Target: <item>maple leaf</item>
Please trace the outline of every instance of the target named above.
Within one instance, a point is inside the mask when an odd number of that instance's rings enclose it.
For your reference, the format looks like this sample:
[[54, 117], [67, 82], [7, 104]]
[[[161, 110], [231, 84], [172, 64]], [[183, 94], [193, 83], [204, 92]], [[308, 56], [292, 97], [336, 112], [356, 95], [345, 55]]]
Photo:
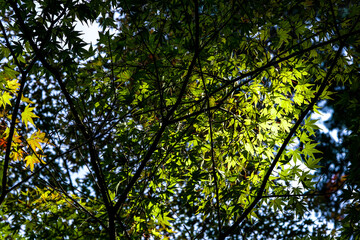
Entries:
[[31, 99], [24, 97], [22, 94], [21, 101], [31, 104], [35, 103], [34, 102], [30, 100]]
[[30, 166], [30, 170], [33, 171], [34, 167], [34, 165], [37, 163], [41, 163], [39, 162], [46, 163], [40, 158], [44, 157], [42, 155], [38, 155], [32, 154], [33, 155], [29, 155], [25, 157], [24, 161], [26, 161], [26, 167], [29, 166]]
[[15, 93], [18, 89], [20, 87], [20, 83], [17, 83], [19, 82], [15, 79], [16, 80], [9, 81], [7, 82], [7, 86], [12, 93]]
[[7, 144], [7, 137], [3, 137], [5, 138], [1, 138], [0, 141], [0, 148], [3, 152], [6, 148]]
[[160, 213], [157, 219], [158, 221], [162, 226], [163, 227], [165, 228], [165, 226], [171, 226], [170, 222], [168, 221], [170, 220], [174, 220], [173, 218], [166, 216], [170, 213], [164, 213], [162, 216]]
[[4, 92], [0, 98], [0, 106], [4, 106], [5, 108], [6, 104], [9, 104], [11, 107], [11, 104], [10, 99], [14, 98], [7, 92]]
[[13, 151], [11, 152], [10, 157], [15, 161], [20, 161], [23, 157], [24, 152], [20, 149], [17, 149], [19, 150]]
[[31, 138], [27, 139], [27, 142], [34, 152], [35, 151], [36, 151], [37, 148], [41, 150], [42, 150], [40, 143], [37, 139], [34, 139]]
[[33, 118], [38, 118], [38, 116], [37, 116], [32, 112], [35, 107], [30, 107], [28, 106], [30, 105], [26, 106], [24, 110], [21, 114], [22, 120], [25, 124], [27, 129], [28, 125], [28, 121], [29, 122], [33, 125], [35, 126], [34, 121], [33, 123]]
[[27, 142], [29, 145], [33, 150], [34, 151], [36, 151], [36, 149], [40, 149], [42, 152], [42, 148], [40, 144], [41, 143], [46, 143], [48, 140], [49, 139], [45, 138], [45, 133], [42, 133], [39, 129], [38, 131], [32, 134], [30, 138], [27, 139]]
[[12, 147], [14, 145], [15, 146], [22, 143], [22, 142], [19, 135], [15, 129], [15, 131], [13, 137], [12, 143]]

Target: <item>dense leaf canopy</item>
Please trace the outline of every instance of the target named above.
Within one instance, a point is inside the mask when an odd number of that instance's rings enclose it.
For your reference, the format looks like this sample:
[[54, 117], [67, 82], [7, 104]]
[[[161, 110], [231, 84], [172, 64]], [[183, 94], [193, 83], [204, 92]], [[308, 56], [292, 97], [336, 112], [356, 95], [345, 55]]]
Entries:
[[[346, 239], [360, 237], [359, 216], [359, 107], [360, 5], [355, 1], [274, 1], [174, 0], [170, 1], [60, 0], [0, 0], [0, 65], [0, 102], [1, 120], [0, 129], [1, 231], [4, 238], [46, 239], [249, 239], [257, 237], [283, 239], [307, 238], [330, 239], [330, 235]], [[312, 113], [319, 113], [320, 106], [334, 113], [326, 125], [330, 130], [338, 129], [339, 140], [335, 141], [327, 134], [319, 132], [318, 124]], [[75, 28], [76, 24], [99, 25], [99, 39], [89, 46]], [[326, 220], [322, 225], [309, 215], [316, 212]], [[335, 223], [333, 231], [328, 226], [328, 222]]]

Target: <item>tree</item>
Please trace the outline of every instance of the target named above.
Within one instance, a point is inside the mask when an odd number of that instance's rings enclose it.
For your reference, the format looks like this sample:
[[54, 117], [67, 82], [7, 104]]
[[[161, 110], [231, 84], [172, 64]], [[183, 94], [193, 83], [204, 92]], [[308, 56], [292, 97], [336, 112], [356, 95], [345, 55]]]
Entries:
[[[182, 238], [191, 239], [239, 239], [248, 237], [246, 229], [255, 229], [265, 236], [272, 226], [263, 218], [289, 221], [288, 209], [298, 216], [298, 224], [309, 222], [305, 214], [311, 207], [306, 199], [330, 193], [317, 191], [314, 179], [321, 160], [315, 139], [316, 121], [311, 116], [319, 101], [331, 98], [333, 86], [352, 85], [359, 70], [359, 3], [343, 1], [257, 1], [250, 3], [239, 1], [141, 1], [87, 1], [69, 0], [23, 1], [1, 1], [1, 101], [2, 119], [1, 126], [2, 184], [0, 197], [2, 222], [1, 231], [5, 234], [16, 234], [20, 237], [41, 239], [55, 237], [75, 239], [89, 238], [120, 239]], [[77, 19], [85, 24], [97, 21], [102, 29], [96, 46], [87, 47], [74, 27]], [[279, 237], [294, 237], [307, 231], [281, 229]], [[327, 233], [319, 231], [317, 236], [324, 237]], [[349, 187], [350, 199], [355, 199]]]
[[[358, 211], [357, 207], [358, 191], [359, 186], [358, 181], [358, 158], [359, 135], [358, 137], [359, 121], [358, 117], [359, 108], [358, 101], [359, 97], [357, 93], [358, 89], [357, 76], [359, 72], [353, 72], [354, 76], [352, 77], [353, 81], [333, 90], [336, 94], [333, 99], [326, 104], [328, 111], [334, 114], [326, 123], [327, 128], [332, 131], [336, 130], [337, 142], [332, 138], [329, 133], [318, 133], [316, 140], [320, 142], [318, 149], [324, 153], [322, 163], [324, 167], [318, 170], [321, 174], [319, 187], [322, 192], [337, 192], [336, 194], [320, 196], [314, 200], [321, 203], [317, 207], [318, 211], [322, 213], [323, 217], [342, 228], [342, 232], [345, 238], [359, 238], [359, 230], [356, 223], [358, 221]], [[341, 189], [343, 191], [335, 191]]]

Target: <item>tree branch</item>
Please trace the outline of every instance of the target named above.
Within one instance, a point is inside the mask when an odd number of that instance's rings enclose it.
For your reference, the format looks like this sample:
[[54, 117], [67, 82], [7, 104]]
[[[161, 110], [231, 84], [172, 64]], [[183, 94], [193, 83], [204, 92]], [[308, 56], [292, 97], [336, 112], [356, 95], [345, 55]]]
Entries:
[[150, 159], [158, 144], [161, 138], [164, 131], [169, 123], [169, 121], [173, 114], [180, 104], [184, 95], [193, 70], [197, 59], [200, 53], [198, 48], [195, 48], [195, 52], [191, 62], [188, 68], [188, 70], [182, 85], [180, 92], [176, 101], [172, 108], [169, 111], [163, 120], [165, 120], [161, 124], [159, 131], [158, 131], [154, 140], [141, 163], [139, 167], [136, 171], [134, 175], [114, 206], [114, 211], [117, 212], [122, 204], [124, 203], [126, 199], [128, 194], [139, 178], [147, 163]]
[[3, 203], [8, 192], [7, 189], [7, 174], [10, 158], [11, 148], [13, 136], [15, 131], [15, 127], [18, 113], [20, 107], [21, 99], [26, 81], [28, 72], [31, 70], [36, 60], [36, 57], [31, 61], [26, 70], [23, 70], [20, 64], [17, 59], [15, 54], [11, 46], [3, 25], [0, 20], [0, 27], [6, 42], [7, 47], [12, 55], [16, 64], [19, 68], [21, 72], [21, 77], [20, 88], [17, 94], [16, 102], [14, 108], [11, 118], [11, 123], [8, 137], [7, 142], [5, 155], [3, 169], [2, 183], [1, 190], [0, 201], [0, 205]]
[[328, 83], [330, 77], [340, 55], [343, 48], [341, 45], [337, 52], [332, 64], [319, 89], [315, 96], [304, 112], [302, 113], [297, 121], [284, 141], [277, 154], [270, 166], [263, 180], [257, 195], [253, 202], [250, 205], [234, 223], [234, 224], [227, 229], [222, 235], [219, 239], [223, 240], [223, 239], [236, 230], [240, 223], [246, 218], [248, 214], [250, 214], [253, 209], [262, 198], [262, 195], [265, 189], [268, 180], [272, 172], [289, 142], [290, 142], [292, 136], [300, 125], [303, 120], [306, 116], [313, 108], [315, 104], [318, 100], [322, 93], [325, 89]]
[[[46, 58], [42, 50], [38, 48], [32, 38], [32, 32], [28, 28], [22, 18], [21, 10], [17, 6], [16, 2], [10, 1], [12, 7], [18, 20], [18, 24], [29, 42], [34, 52], [45, 68], [51, 72], [57, 81], [75, 119], [76, 123], [83, 135], [85, 139], [93, 139], [91, 134], [86, 128], [84, 124], [81, 120], [69, 93], [68, 93], [60, 73], [58, 69], [50, 65], [46, 60]], [[106, 207], [109, 217], [109, 229], [110, 239], [115, 239], [114, 213], [113, 212], [112, 205], [106, 185], [105, 180], [101, 174], [100, 166], [98, 166], [99, 161], [97, 152], [95, 150], [93, 141], [89, 141], [88, 147], [90, 155], [91, 164], [94, 169], [97, 180], [100, 186], [101, 186], [100, 191]]]

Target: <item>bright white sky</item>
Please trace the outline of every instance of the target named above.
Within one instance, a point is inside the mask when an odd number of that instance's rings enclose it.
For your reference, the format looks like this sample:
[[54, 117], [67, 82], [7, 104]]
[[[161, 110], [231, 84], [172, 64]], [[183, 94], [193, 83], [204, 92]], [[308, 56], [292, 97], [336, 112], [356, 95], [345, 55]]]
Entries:
[[89, 44], [95, 45], [99, 36], [98, 32], [100, 29], [97, 23], [95, 22], [92, 24], [87, 25], [82, 23], [78, 21], [76, 24], [75, 30], [79, 31], [83, 33], [83, 35], [81, 36], [84, 41]]

